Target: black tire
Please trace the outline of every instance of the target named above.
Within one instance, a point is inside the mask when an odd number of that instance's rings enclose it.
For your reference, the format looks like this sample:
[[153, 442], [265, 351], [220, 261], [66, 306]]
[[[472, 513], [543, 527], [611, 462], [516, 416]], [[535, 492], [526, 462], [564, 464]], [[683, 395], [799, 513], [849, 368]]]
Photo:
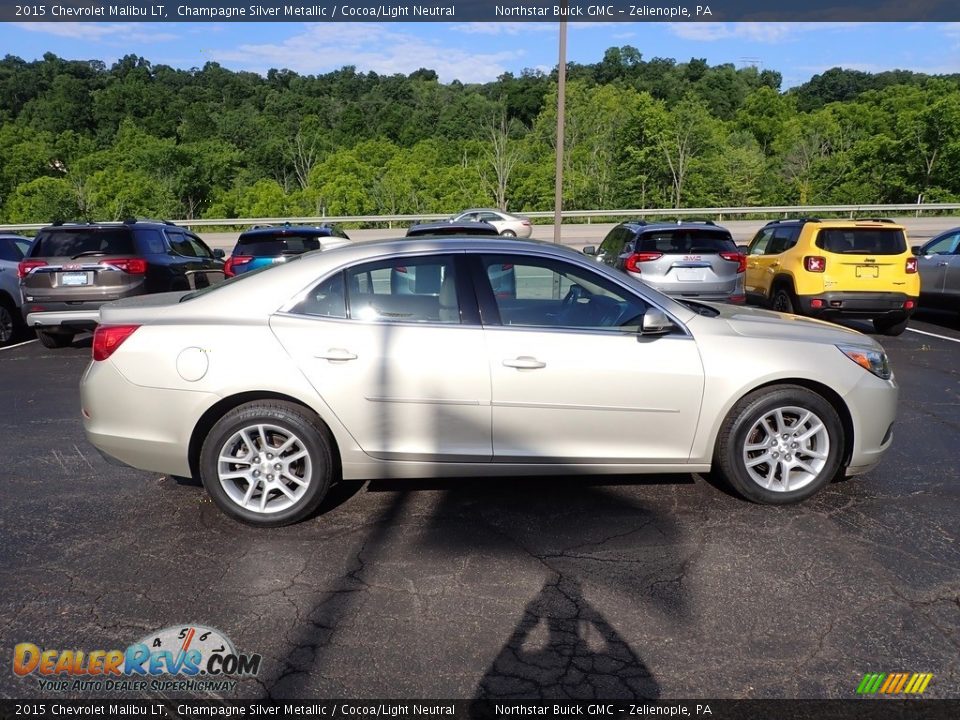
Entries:
[[791, 314], [796, 314], [796, 304], [792, 294], [788, 288], [781, 285], [775, 291], [771, 300], [771, 306], [773, 310], [780, 312]]
[[[201, 450], [199, 467], [203, 485], [214, 502], [228, 516], [245, 523], [261, 527], [278, 527], [298, 522], [313, 513], [323, 500], [335, 476], [337, 467], [333, 453], [333, 442], [328, 430], [314, 413], [300, 405], [280, 400], [253, 401], [238, 407], [225, 414], [212, 428], [205, 439]], [[241, 430], [260, 424], [270, 425], [283, 431], [268, 439], [268, 450], [287, 433], [296, 437], [308, 457], [299, 467], [304, 469], [308, 460], [310, 468], [308, 484], [302, 494], [289, 507], [273, 512], [265, 510], [252, 510], [242, 506], [241, 502], [232, 498], [221, 482], [219, 474], [220, 456], [235, 446], [230, 442]], [[256, 498], [268, 505], [287, 502], [279, 489], [268, 488], [262, 474], [254, 485], [250, 502]], [[245, 478], [231, 484], [233, 494], [250, 490], [250, 484]], [[243, 462], [226, 467], [231, 473], [247, 467], [262, 467], [251, 462]], [[299, 486], [285, 483], [289, 491], [298, 492]], [[262, 443], [258, 437], [252, 435], [254, 443]], [[262, 452], [263, 448], [253, 447], [254, 453]]]
[[888, 336], [899, 336], [905, 331], [909, 322], [909, 318], [905, 318], [901, 320], [892, 320], [888, 318], [874, 318], [873, 323], [876, 332]]
[[4, 297], [0, 299], [0, 347], [13, 342], [20, 337], [25, 326], [21, 315], [18, 310], [8, 298]]
[[67, 347], [73, 342], [74, 337], [74, 333], [70, 332], [50, 331], [37, 329], [36, 334], [38, 339], [43, 346], [50, 349], [55, 349]]
[[507, 229], [506, 229], [501, 232], [501, 236], [503, 237], [514, 238], [516, 237], [516, 233], [514, 231]]
[[[758, 390], [742, 398], [729, 412], [720, 431], [715, 449], [714, 464], [735, 490], [747, 499], [762, 504], [778, 505], [795, 503], [809, 498], [830, 482], [839, 472], [845, 449], [843, 426], [834, 407], [822, 396], [808, 389], [793, 385], [781, 385]], [[775, 438], [777, 433], [769, 434], [756, 426], [766, 415], [775, 412], [779, 407], [785, 411], [791, 408], [812, 412], [821, 422], [826, 435], [827, 449], [822, 467], [808, 479], [798, 478], [802, 483], [795, 491], [783, 486], [783, 462], [793, 458], [790, 454], [783, 455], [784, 448], [753, 450], [752, 461], [765, 454], [769, 456], [779, 451], [783, 459], [754, 465], [757, 474], [772, 473], [772, 490], [762, 486], [747, 467], [747, 443], [764, 445], [768, 438]], [[817, 464], [807, 449], [795, 450], [785, 449], [787, 453], [798, 453], [804, 456], [804, 462]], [[819, 433], [810, 441], [815, 451], [823, 452], [824, 444]], [[792, 411], [784, 412], [784, 419], [798, 424], [799, 419]], [[793, 438], [789, 437], [782, 443], [788, 449]], [[787, 481], [793, 479], [789, 469]]]

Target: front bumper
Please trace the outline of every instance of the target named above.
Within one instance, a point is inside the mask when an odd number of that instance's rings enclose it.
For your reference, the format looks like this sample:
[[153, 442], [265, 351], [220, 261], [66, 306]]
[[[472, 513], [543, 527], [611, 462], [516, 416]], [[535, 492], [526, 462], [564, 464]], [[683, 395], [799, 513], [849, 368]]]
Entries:
[[853, 475], [865, 472], [877, 465], [892, 443], [893, 437], [893, 426], [896, 416], [899, 393], [899, 388], [894, 379], [883, 380], [865, 371], [863, 377], [844, 398], [851, 415], [853, 426], [854, 441], [845, 475]]
[[[854, 318], [874, 318], [907, 319], [912, 315], [917, 305], [918, 298], [905, 293], [887, 292], [844, 292], [831, 292], [814, 295], [802, 295], [797, 297], [801, 314], [824, 319], [845, 317]], [[908, 308], [903, 306], [912, 300], [912, 307]]]

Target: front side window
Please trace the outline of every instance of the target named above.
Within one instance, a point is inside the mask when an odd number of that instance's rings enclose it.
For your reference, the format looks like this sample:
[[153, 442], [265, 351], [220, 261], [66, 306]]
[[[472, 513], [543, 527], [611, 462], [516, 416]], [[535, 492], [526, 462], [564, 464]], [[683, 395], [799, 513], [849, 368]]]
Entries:
[[481, 257], [482, 267], [493, 292], [501, 323], [505, 325], [556, 328], [593, 329], [636, 332], [640, 327], [648, 304], [600, 275], [575, 265], [552, 259], [510, 255], [486, 255]]
[[459, 324], [461, 319], [457, 290], [457, 281], [452, 256], [430, 256], [417, 258], [400, 258], [366, 263], [345, 270], [345, 279], [349, 318], [358, 320], [388, 322]]
[[166, 232], [171, 248], [179, 255], [187, 257], [197, 257], [194, 247], [187, 239], [182, 231], [177, 231], [167, 230]]
[[760, 231], [751, 244], [748, 251], [748, 255], [761, 255], [766, 254], [767, 248], [773, 235], [773, 228], [767, 228]]
[[923, 251], [925, 255], [949, 255], [958, 254], [958, 245], [960, 245], [960, 233], [955, 233], [942, 237], [926, 246]]

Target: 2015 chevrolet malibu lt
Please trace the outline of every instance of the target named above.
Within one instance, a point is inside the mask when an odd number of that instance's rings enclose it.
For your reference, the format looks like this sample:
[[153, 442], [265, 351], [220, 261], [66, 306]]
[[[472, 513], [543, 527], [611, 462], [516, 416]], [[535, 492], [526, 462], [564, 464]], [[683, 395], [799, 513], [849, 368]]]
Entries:
[[219, 509], [239, 520], [264, 527], [293, 523], [313, 513], [334, 481], [346, 479], [528, 475], [721, 472], [743, 496], [759, 503], [782, 504], [807, 499], [838, 475], [864, 472], [876, 464], [891, 443], [898, 389], [882, 348], [868, 336], [829, 323], [762, 310], [672, 300], [617, 269], [598, 264], [573, 250], [542, 243], [475, 236], [471, 238], [418, 238], [353, 245], [313, 254], [203, 290], [126, 299], [104, 306], [80, 392], [86, 435], [100, 451], [130, 466], [159, 473], [199, 477]]

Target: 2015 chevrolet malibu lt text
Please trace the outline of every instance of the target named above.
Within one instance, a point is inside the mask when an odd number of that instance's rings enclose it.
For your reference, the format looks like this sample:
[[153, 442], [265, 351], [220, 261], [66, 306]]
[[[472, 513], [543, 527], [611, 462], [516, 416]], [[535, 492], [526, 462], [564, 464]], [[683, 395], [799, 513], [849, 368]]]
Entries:
[[882, 347], [863, 334], [825, 322], [758, 309], [675, 301], [616, 269], [598, 264], [575, 251], [545, 243], [477, 237], [422, 238], [358, 244], [316, 253], [203, 290], [126, 299], [103, 306], [81, 392], [86, 437], [103, 453], [138, 469], [200, 478], [218, 507], [238, 520], [272, 527], [301, 520], [315, 510], [334, 481], [346, 479], [528, 475], [721, 472], [742, 495], [758, 503], [781, 504], [807, 499], [838, 475], [864, 472], [877, 463], [891, 442], [898, 390]]

